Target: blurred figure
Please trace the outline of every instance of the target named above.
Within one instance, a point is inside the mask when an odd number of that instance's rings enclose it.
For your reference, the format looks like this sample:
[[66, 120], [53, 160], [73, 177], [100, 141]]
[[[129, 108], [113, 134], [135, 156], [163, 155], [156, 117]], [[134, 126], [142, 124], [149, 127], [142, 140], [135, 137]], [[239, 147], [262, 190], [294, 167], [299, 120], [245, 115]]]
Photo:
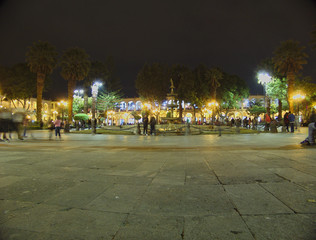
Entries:
[[12, 115], [13, 128], [15, 132], [16, 131], [19, 140], [23, 140], [23, 138], [21, 134], [21, 130], [23, 123], [23, 121], [25, 117], [24, 113], [18, 112], [17, 112]]
[[23, 126], [24, 130], [23, 133], [23, 137], [27, 137], [27, 135], [26, 134], [29, 123], [29, 120], [27, 116], [25, 116], [23, 122]]
[[295, 115], [292, 113], [290, 111], [288, 117], [291, 129], [291, 133], [294, 133], [294, 127], [295, 119]]
[[61, 138], [61, 136], [60, 131], [62, 123], [59, 116], [58, 116], [54, 123], [55, 131], [55, 136], [57, 140], [57, 137], [58, 135], [60, 140]]
[[150, 134], [152, 135], [156, 135], [155, 124], [156, 126], [156, 121], [155, 117], [151, 117], [150, 122]]
[[9, 132], [10, 126], [12, 122], [12, 115], [11, 111], [7, 110], [8, 109], [4, 109], [0, 111], [0, 132], [4, 134], [3, 135], [1, 141], [9, 141], [9, 140], [6, 135]]
[[49, 123], [48, 127], [49, 126], [48, 128], [49, 130], [49, 140], [52, 140], [53, 132], [55, 128], [55, 126], [54, 121], [50, 120]]
[[143, 122], [143, 129], [144, 127], [143, 131], [143, 135], [146, 135], [147, 137], [148, 133], [148, 116], [146, 115], [144, 115]]

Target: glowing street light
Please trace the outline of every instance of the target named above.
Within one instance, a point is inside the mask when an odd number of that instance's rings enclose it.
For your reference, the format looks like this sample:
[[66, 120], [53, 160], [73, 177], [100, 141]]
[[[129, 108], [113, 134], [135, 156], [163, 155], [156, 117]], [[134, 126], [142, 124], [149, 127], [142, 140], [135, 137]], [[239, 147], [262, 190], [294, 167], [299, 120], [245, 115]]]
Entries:
[[80, 97], [80, 94], [81, 96], [84, 92], [85, 91], [81, 89], [79, 90], [75, 89], [77, 90], [74, 90], [74, 97]]
[[[258, 82], [260, 84], [264, 86], [264, 106], [266, 109], [266, 113], [270, 118], [270, 100], [266, 93], [266, 87], [268, 83], [272, 81], [272, 78], [268, 73], [264, 72], [259, 72], [257, 76]], [[265, 127], [266, 132], [269, 128], [268, 123], [266, 123], [265, 126]]]
[[94, 82], [92, 86], [92, 125], [91, 123], [92, 127], [92, 134], [96, 134], [96, 121], [95, 117], [96, 109], [96, 103], [98, 92], [99, 87], [102, 86], [102, 83], [98, 82]]
[[212, 113], [212, 124], [214, 124], [215, 114], [215, 108], [219, 106], [219, 104], [215, 101], [214, 100], [210, 102], [207, 104], [211, 109]]
[[[297, 111], [298, 119], [300, 115], [299, 110], [299, 105], [300, 101], [304, 100], [306, 96], [304, 95], [302, 95], [299, 93], [297, 94], [292, 97], [293, 99], [293, 100], [297, 102]], [[299, 118], [298, 120], [298, 124], [300, 122]]]
[[64, 119], [64, 113], [66, 108], [68, 104], [67, 101], [62, 100], [56, 104], [62, 109], [62, 122]]

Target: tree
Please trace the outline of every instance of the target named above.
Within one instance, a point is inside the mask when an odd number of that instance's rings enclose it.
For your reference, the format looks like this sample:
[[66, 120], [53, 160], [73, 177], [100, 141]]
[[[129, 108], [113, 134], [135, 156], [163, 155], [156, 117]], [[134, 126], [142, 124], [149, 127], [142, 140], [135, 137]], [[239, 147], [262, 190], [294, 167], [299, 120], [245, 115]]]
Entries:
[[107, 73], [105, 77], [105, 84], [108, 92], [116, 91], [120, 91], [122, 88], [122, 86], [120, 80], [116, 75], [116, 69], [114, 59], [112, 56], [108, 56], [104, 64], [105, 65], [106, 73]]
[[220, 88], [220, 82], [223, 78], [223, 72], [218, 68], [214, 67], [208, 70], [207, 69], [206, 75], [206, 79], [209, 81], [212, 88], [212, 92], [211, 95], [213, 100], [216, 101], [216, 91], [219, 86]]
[[27, 63], [30, 68], [31, 72], [36, 73], [37, 75], [37, 121], [42, 121], [42, 95], [44, 86], [45, 78], [49, 73], [50, 75], [57, 64], [57, 56], [58, 54], [54, 46], [47, 42], [38, 41], [40, 42], [35, 42], [32, 46], [28, 48], [26, 55], [26, 59]]
[[223, 73], [223, 78], [221, 81], [221, 85], [218, 89], [218, 97], [217, 97], [220, 103], [221, 108], [225, 110], [226, 110], [226, 115], [227, 115], [230, 109], [234, 109], [239, 108], [239, 103], [249, 96], [249, 89], [245, 81], [238, 76], [236, 75], [232, 75], [225, 73]]
[[278, 120], [280, 120], [282, 119], [283, 101], [285, 101], [287, 96], [286, 83], [286, 79], [284, 78], [277, 78], [273, 77], [271, 82], [268, 83], [266, 88], [267, 94], [270, 97], [274, 99], [278, 99]]
[[92, 61], [91, 64], [90, 70], [87, 76], [84, 80], [84, 113], [86, 113], [87, 115], [88, 109], [88, 93], [94, 81], [98, 80], [104, 84], [108, 73], [107, 69], [104, 63], [103, 63], [99, 61]]
[[26, 103], [32, 96], [36, 94], [36, 74], [32, 73], [26, 63], [19, 63], [10, 68], [3, 68], [1, 72], [1, 86], [2, 92], [11, 103], [15, 105], [13, 100], [18, 100], [25, 109], [26, 107]]
[[[312, 113], [312, 109], [314, 108], [316, 100], [316, 84], [311, 81], [313, 80], [309, 77], [300, 77], [302, 78], [297, 78], [296, 81], [295, 85], [297, 92], [295, 92], [295, 94], [298, 93], [305, 95], [305, 99], [300, 103], [304, 106], [301, 108], [299, 108], [303, 111], [304, 115], [304, 119], [309, 119], [309, 115]], [[299, 102], [296, 103], [299, 104]]]
[[155, 63], [151, 65], [145, 64], [139, 72], [135, 84], [138, 93], [140, 97], [152, 103], [156, 101], [160, 102], [165, 99], [168, 92], [168, 86], [170, 78], [169, 71], [167, 66], [159, 63]]
[[114, 109], [117, 105], [117, 103], [121, 100], [122, 96], [120, 92], [116, 91], [110, 92], [106, 91], [102, 91], [98, 97], [97, 105], [97, 109], [103, 111], [106, 118], [107, 118], [107, 114], [108, 110]]
[[60, 63], [62, 70], [61, 69], [61, 74], [64, 79], [68, 81], [68, 120], [72, 122], [73, 100], [73, 95], [76, 84], [77, 81], [81, 81], [88, 75], [90, 68], [91, 63], [90, 63], [89, 59], [89, 55], [85, 52], [85, 50], [78, 48], [71, 48], [67, 50], [66, 50], [63, 55], [61, 59], [61, 63]]
[[181, 65], [175, 65], [171, 67], [171, 77], [173, 80], [175, 88], [175, 93], [177, 94], [177, 98], [179, 101], [179, 118], [181, 118], [182, 120], [183, 109], [182, 105], [182, 101], [189, 102], [193, 98], [190, 96], [194, 94], [194, 77], [192, 72], [187, 66]]
[[282, 42], [280, 46], [275, 50], [273, 60], [276, 69], [280, 74], [286, 75], [287, 79], [288, 88], [287, 90], [288, 94], [288, 98], [289, 108], [292, 113], [294, 111], [293, 102], [293, 98], [294, 86], [295, 76], [299, 71], [303, 69], [303, 64], [307, 64], [307, 60], [308, 55], [302, 51], [306, 48], [299, 45], [299, 42], [291, 40], [287, 40], [289, 41]]

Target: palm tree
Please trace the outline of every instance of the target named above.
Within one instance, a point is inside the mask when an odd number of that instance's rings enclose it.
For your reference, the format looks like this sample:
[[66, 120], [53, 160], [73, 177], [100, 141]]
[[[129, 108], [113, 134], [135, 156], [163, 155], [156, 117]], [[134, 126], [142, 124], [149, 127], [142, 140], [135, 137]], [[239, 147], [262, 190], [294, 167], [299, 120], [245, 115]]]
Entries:
[[289, 111], [294, 112], [293, 100], [294, 84], [295, 77], [298, 72], [303, 69], [302, 65], [307, 64], [307, 60], [308, 55], [303, 51], [305, 47], [299, 45], [299, 42], [291, 40], [281, 42], [281, 46], [275, 50], [273, 60], [276, 70], [280, 73], [286, 75], [288, 87], [287, 91], [288, 95]]
[[89, 60], [89, 55], [83, 49], [77, 48], [70, 48], [63, 53], [60, 64], [62, 69], [61, 74], [64, 79], [68, 81], [68, 121], [70, 122], [72, 121], [73, 99], [73, 94], [76, 86], [76, 82], [84, 79], [88, 75], [90, 68], [91, 64]]
[[85, 79], [84, 80], [84, 111], [87, 115], [88, 109], [88, 92], [93, 83], [96, 79], [104, 83], [104, 81], [107, 76], [107, 69], [104, 63], [98, 61], [95, 61], [91, 62], [91, 67], [89, 73]]
[[213, 67], [206, 72], [205, 76], [208, 81], [210, 81], [211, 86], [212, 90], [212, 98], [215, 102], [216, 100], [216, 91], [219, 86], [220, 88], [220, 80], [224, 79], [223, 78], [223, 73], [219, 68]]
[[44, 85], [46, 75], [51, 74], [53, 70], [57, 64], [57, 56], [58, 54], [54, 46], [47, 42], [37, 41], [39, 42], [34, 42], [32, 46], [28, 50], [26, 54], [26, 60], [31, 72], [37, 73], [37, 120], [39, 123], [42, 119], [42, 96]]

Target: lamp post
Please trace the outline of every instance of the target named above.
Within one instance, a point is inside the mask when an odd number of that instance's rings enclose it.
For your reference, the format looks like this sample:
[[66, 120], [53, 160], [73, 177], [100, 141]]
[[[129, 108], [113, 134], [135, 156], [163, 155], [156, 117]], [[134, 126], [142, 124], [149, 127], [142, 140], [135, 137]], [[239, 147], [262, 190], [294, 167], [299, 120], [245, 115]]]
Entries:
[[[263, 72], [259, 72], [257, 77], [258, 79], [258, 83], [264, 86], [264, 106], [266, 109], [266, 113], [270, 118], [270, 98], [267, 96], [266, 91], [266, 87], [269, 82], [271, 82], [272, 78], [268, 73]], [[266, 121], [265, 127], [265, 131], [268, 131], [269, 129], [268, 123]]]
[[62, 100], [61, 101], [57, 103], [60, 108], [61, 108], [62, 112], [62, 123], [64, 120], [64, 111], [68, 104], [66, 101]]
[[74, 97], [77, 96], [75, 97], [80, 97], [80, 94], [81, 96], [84, 92], [85, 91], [81, 89], [79, 90], [75, 89], [77, 90], [74, 90]]
[[96, 109], [96, 102], [98, 93], [98, 89], [101, 85], [102, 87], [102, 83], [98, 82], [94, 82], [92, 86], [92, 121], [91, 126], [92, 124], [92, 133], [93, 135], [96, 134], [96, 121], [95, 117]]
[[219, 105], [218, 104], [216, 101], [211, 101], [213, 102], [209, 102], [208, 105], [211, 109], [212, 113], [212, 124], [214, 125], [215, 112], [215, 108]]
[[293, 100], [297, 102], [297, 124], [298, 122], [297, 126], [297, 128], [300, 123], [300, 118], [299, 120], [300, 115], [299, 110], [299, 105], [300, 101], [304, 100], [305, 99], [305, 95], [302, 95], [298, 93], [299, 94], [297, 94], [293, 96]]

